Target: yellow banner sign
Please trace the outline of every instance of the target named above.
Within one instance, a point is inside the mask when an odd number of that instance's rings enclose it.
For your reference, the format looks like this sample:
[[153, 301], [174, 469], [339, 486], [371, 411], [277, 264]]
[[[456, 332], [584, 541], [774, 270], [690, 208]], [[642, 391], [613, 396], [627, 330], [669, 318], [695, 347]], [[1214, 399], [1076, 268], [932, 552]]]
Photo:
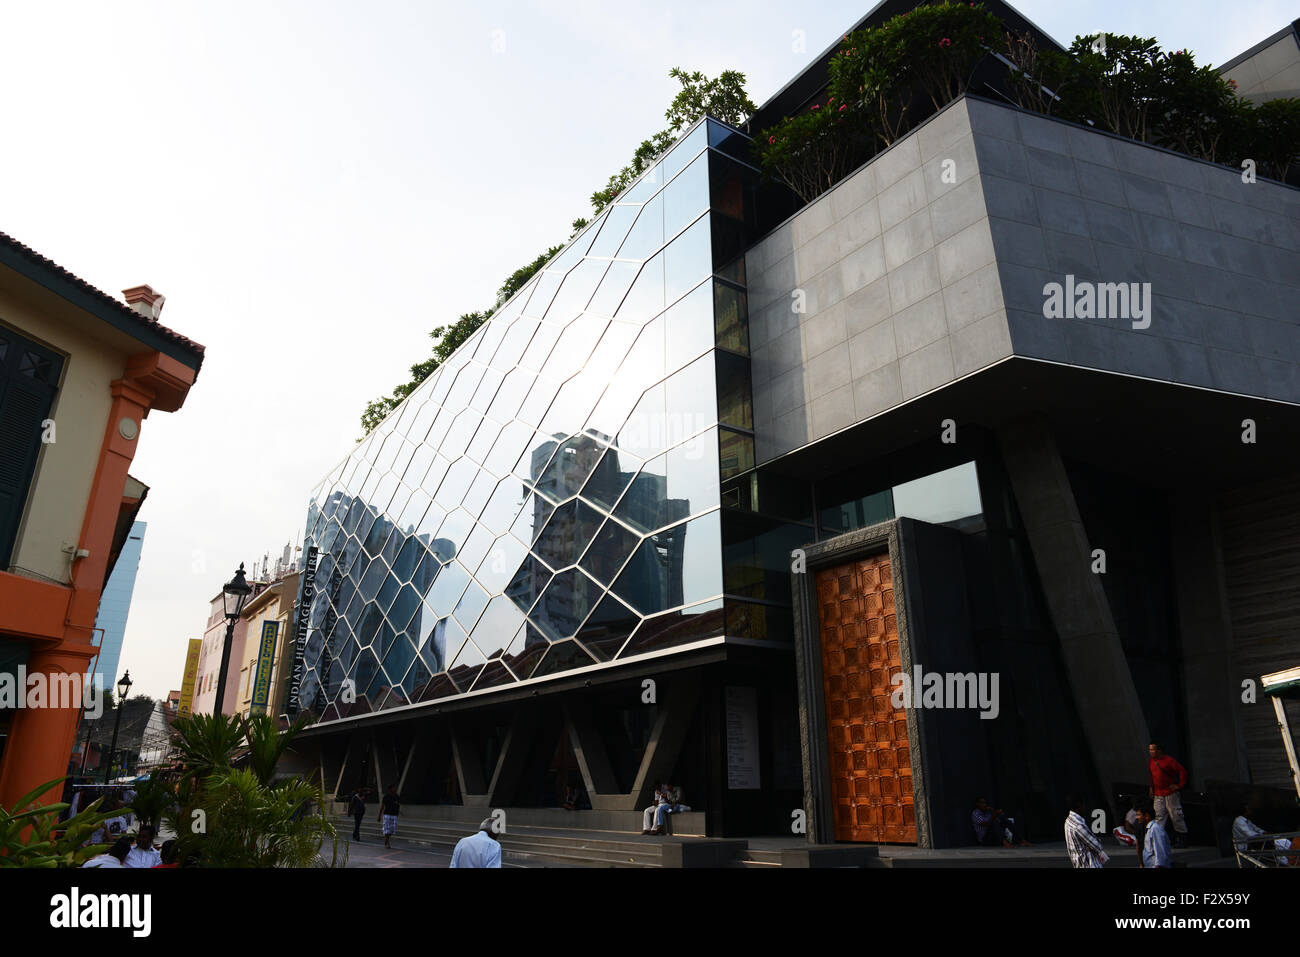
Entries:
[[180, 699], [178, 709], [178, 716], [187, 716], [191, 715], [197, 677], [200, 655], [202, 644], [202, 639], [191, 639], [189, 641]]

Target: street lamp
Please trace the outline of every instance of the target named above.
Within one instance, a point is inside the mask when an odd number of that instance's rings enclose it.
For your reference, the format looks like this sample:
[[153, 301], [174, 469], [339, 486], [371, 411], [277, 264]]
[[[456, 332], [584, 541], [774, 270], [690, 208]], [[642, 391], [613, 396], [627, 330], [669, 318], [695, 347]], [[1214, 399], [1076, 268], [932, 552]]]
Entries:
[[129, 676], [129, 670], [127, 670], [117, 684], [118, 699], [111, 745], [109, 750], [106, 764], [104, 781], [105, 785], [109, 784], [120, 724], [123, 705], [133, 683]]
[[241, 563], [234, 577], [223, 587], [223, 599], [227, 627], [223, 645], [221, 665], [218, 677], [214, 715], [220, 716], [222, 712], [227, 672], [235, 623], [240, 617], [244, 606], [252, 591], [245, 579], [244, 563]]

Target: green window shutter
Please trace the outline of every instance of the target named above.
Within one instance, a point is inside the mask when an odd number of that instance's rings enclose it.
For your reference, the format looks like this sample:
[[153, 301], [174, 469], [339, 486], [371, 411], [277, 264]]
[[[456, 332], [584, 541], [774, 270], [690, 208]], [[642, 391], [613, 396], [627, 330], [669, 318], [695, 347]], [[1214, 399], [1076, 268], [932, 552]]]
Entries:
[[63, 361], [61, 357], [5, 328], [0, 328], [0, 571], [9, 567], [19, 524], [41, 447], [42, 423], [48, 418], [56, 392]]

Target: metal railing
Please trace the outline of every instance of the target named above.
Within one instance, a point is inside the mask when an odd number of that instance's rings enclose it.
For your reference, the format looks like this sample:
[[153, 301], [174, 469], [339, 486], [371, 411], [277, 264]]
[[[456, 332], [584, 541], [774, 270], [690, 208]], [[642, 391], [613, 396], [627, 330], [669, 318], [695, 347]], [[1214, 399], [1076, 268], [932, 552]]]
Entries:
[[[1243, 843], [1234, 843], [1237, 868], [1270, 868], [1288, 866], [1300, 866], [1300, 831], [1263, 834]], [[1279, 847], [1278, 840], [1283, 841], [1285, 846]]]

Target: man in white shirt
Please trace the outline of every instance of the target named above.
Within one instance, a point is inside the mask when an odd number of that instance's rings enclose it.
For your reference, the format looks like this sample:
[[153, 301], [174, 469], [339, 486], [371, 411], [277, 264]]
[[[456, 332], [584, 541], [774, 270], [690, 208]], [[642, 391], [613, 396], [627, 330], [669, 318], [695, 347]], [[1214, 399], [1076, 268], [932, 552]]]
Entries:
[[1101, 868], [1109, 859], [1100, 842], [1092, 833], [1083, 816], [1084, 804], [1080, 798], [1072, 795], [1067, 800], [1069, 810], [1064, 828], [1067, 851], [1074, 868]]
[[501, 868], [501, 851], [498, 839], [493, 832], [493, 819], [489, 818], [482, 821], [475, 835], [460, 839], [454, 847], [450, 868]]
[[124, 837], [118, 839], [106, 853], [98, 855], [86, 861], [81, 867], [85, 868], [125, 868], [124, 862], [131, 848], [129, 839]]
[[161, 853], [153, 847], [154, 829], [148, 825], [142, 825], [139, 831], [135, 845], [131, 847], [125, 861], [125, 867], [130, 868], [151, 868], [161, 864]]

